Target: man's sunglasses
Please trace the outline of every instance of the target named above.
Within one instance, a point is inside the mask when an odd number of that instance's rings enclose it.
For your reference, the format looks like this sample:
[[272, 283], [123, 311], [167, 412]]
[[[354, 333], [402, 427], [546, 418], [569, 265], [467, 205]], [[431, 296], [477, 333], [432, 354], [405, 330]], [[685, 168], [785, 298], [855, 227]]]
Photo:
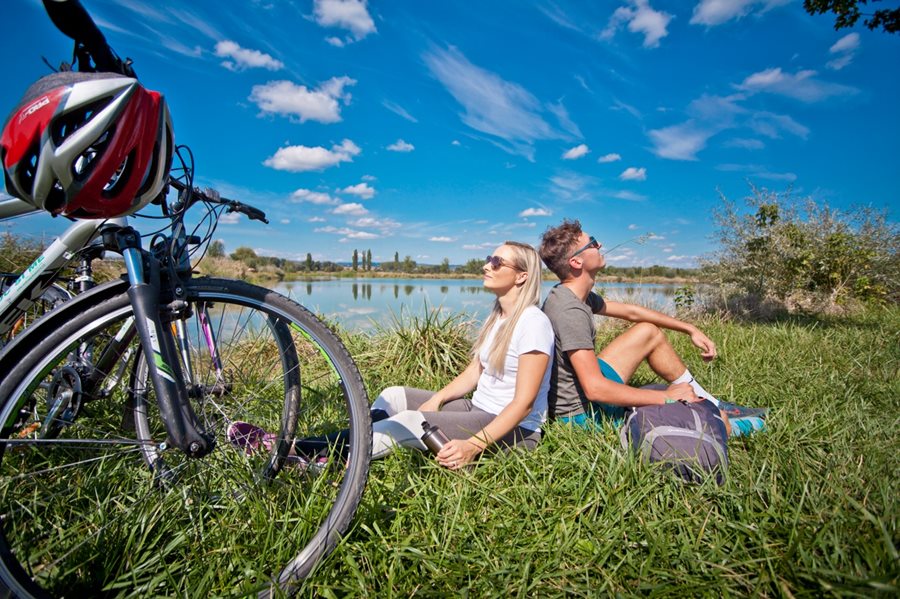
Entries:
[[589, 249], [595, 249], [599, 250], [602, 244], [596, 240], [593, 236], [590, 236], [587, 244], [576, 251], [569, 257], [572, 258], [585, 251]]
[[486, 257], [485, 264], [490, 264], [491, 268], [495, 271], [499, 269], [503, 266], [506, 266], [515, 270], [520, 271], [522, 270], [506, 261], [502, 257], [490, 255]]

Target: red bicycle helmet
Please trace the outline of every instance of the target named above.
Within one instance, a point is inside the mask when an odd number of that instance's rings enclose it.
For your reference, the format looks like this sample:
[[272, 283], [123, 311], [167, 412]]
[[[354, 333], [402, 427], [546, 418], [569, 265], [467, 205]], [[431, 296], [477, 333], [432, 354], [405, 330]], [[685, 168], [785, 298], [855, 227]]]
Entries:
[[0, 144], [0, 151], [8, 192], [41, 209], [76, 218], [111, 218], [134, 213], [159, 196], [165, 186], [172, 158], [173, 136], [170, 116], [162, 94], [144, 89], [136, 79], [108, 73], [61, 72], [44, 77], [33, 84], [5, 123]]

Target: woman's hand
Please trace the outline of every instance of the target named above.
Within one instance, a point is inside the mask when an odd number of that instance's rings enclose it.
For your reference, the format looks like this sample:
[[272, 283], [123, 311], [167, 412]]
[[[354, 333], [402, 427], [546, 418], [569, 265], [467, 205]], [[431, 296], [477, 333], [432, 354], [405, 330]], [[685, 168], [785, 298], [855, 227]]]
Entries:
[[705, 361], [711, 361], [716, 357], [717, 353], [716, 346], [714, 342], [706, 336], [703, 332], [698, 329], [694, 328], [690, 335], [692, 343], [701, 350], [701, 358]]
[[452, 470], [456, 470], [475, 460], [484, 448], [472, 441], [453, 439], [446, 443], [437, 455], [436, 458], [440, 465]]
[[438, 412], [444, 402], [438, 394], [436, 394], [419, 406], [418, 411], [425, 412]]

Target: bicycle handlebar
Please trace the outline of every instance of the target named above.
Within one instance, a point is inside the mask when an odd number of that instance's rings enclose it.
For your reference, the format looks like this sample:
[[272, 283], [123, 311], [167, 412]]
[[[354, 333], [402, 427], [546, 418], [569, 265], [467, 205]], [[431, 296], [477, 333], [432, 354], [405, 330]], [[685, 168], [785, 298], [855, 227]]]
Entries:
[[[247, 204], [220, 196], [217, 192], [211, 190], [211, 193], [204, 192], [198, 188], [194, 188], [190, 190], [193, 197], [189, 202], [188, 207], [196, 201], [203, 201], [215, 204], [223, 205], [227, 207], [227, 212], [238, 212], [244, 214], [252, 220], [257, 220], [269, 225], [265, 212]], [[174, 180], [170, 180], [170, 185], [181, 193], [185, 191], [189, 188], [180, 181]]]
[[136, 76], [127, 61], [123, 63], [108, 44], [105, 37], [79, 0], [42, 0], [46, 11], [51, 20], [60, 32], [82, 45], [96, 65], [96, 70], [106, 72], [113, 72], [132, 77]]

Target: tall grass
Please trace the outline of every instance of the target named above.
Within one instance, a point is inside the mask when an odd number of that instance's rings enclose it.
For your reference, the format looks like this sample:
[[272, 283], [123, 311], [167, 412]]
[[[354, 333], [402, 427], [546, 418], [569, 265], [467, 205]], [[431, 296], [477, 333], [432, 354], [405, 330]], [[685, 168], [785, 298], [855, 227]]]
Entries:
[[[710, 365], [702, 363], [684, 335], [671, 336], [694, 374], [709, 390], [743, 404], [772, 407], [767, 433], [730, 441], [731, 466], [725, 484], [684, 485], [665, 473], [640, 464], [619, 450], [616, 430], [590, 434], [555, 423], [548, 426], [542, 444], [533, 452], [491, 456], [469, 471], [457, 474], [442, 469], [423, 454], [404, 450], [373, 464], [370, 482], [352, 533], [300, 589], [304, 596], [562, 596], [631, 595], [896, 596], [900, 590], [900, 496], [898, 443], [900, 416], [900, 308], [869, 312], [853, 320], [792, 319], [751, 326], [710, 319], [701, 326], [719, 345], [720, 358]], [[399, 359], [395, 348], [412, 332], [403, 326], [358, 342], [360, 367], [372, 386], [425, 380], [416, 357], [434, 349], [411, 343], [417, 355]], [[436, 387], [456, 372], [448, 369], [432, 373]], [[637, 383], [653, 382], [652, 374], [642, 368], [635, 377]], [[598, 347], [618, 331], [602, 327]]]

